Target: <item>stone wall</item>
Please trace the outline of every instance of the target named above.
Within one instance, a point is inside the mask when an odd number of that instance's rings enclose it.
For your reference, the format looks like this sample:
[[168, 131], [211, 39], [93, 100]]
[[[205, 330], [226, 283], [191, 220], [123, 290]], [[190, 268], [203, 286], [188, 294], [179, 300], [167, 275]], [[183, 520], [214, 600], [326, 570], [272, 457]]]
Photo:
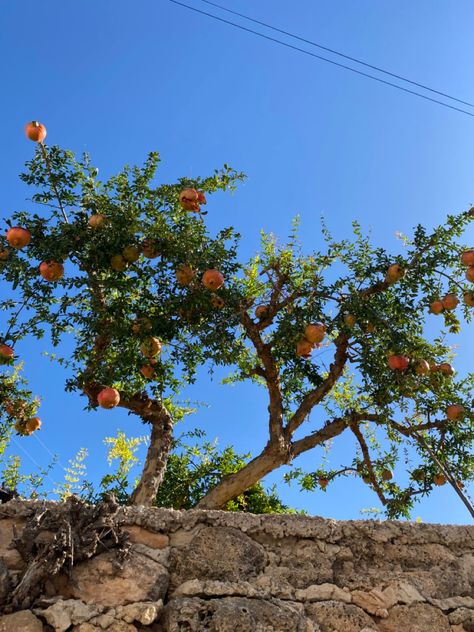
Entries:
[[[115, 549], [99, 551], [91, 558], [47, 578], [30, 608], [0, 616], [0, 632], [39, 632], [43, 631], [112, 632], [271, 632], [474, 632], [474, 527], [387, 522], [357, 521], [344, 522], [299, 516], [261, 516], [210, 511], [179, 511], [139, 508], [120, 508], [114, 519], [132, 543], [125, 561], [119, 565]], [[28, 568], [13, 542], [35, 514], [64, 511], [64, 505], [13, 501], [0, 506], [0, 603], [5, 604]], [[57, 536], [48, 531], [34, 538], [40, 542], [51, 542]]]

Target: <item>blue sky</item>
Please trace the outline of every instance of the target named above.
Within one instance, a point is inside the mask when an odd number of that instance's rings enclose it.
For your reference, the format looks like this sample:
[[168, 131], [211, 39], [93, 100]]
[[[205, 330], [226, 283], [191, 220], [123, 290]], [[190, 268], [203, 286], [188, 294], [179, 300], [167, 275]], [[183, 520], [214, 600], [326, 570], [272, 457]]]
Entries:
[[[408, 232], [417, 221], [431, 227], [442, 221], [447, 212], [464, 210], [474, 203], [472, 147], [474, 119], [379, 84], [211, 20], [163, 0], [67, 3], [51, 0], [41, 5], [28, 1], [0, 4], [1, 116], [4, 123], [0, 160], [2, 217], [27, 204], [28, 192], [17, 176], [34, 149], [23, 136], [23, 123], [34, 118], [48, 125], [48, 140], [79, 152], [88, 151], [104, 176], [115, 172], [125, 163], [140, 163], [151, 149], [161, 152], [160, 181], [171, 181], [180, 176], [206, 175], [225, 162], [247, 173], [249, 179], [236, 192], [209, 205], [208, 223], [212, 230], [232, 224], [243, 234], [241, 256], [248, 257], [257, 249], [260, 229], [269, 230], [284, 238], [296, 213], [301, 215], [303, 246], [316, 249], [320, 240], [319, 219], [322, 213], [337, 236], [349, 236], [351, 219], [357, 218], [377, 243], [397, 251], [396, 231]], [[226, 0], [229, 7], [474, 103], [474, 75], [472, 37], [474, 6], [469, 0], [383, 3], [373, 0], [287, 3], [282, 0]], [[88, 447], [91, 478], [106, 470], [102, 438], [120, 428], [133, 435], [143, 434], [144, 427], [121, 412], [82, 413], [83, 400], [77, 395], [64, 395], [62, 371], [41, 357], [42, 344], [28, 340], [19, 347], [32, 388], [43, 398], [41, 414], [44, 424], [40, 437], [44, 447], [33, 437], [22, 441], [26, 468], [48, 462], [51, 453], [58, 453], [64, 466], [80, 447]], [[250, 387], [227, 388], [204, 377], [188, 396], [209, 403], [185, 427], [202, 426], [223, 445], [233, 443], [240, 451], [256, 453], [265, 443], [265, 396]], [[313, 514], [342, 518], [359, 518], [361, 509], [379, 504], [372, 493], [359, 480], [337, 481], [327, 493], [301, 494], [295, 487], [279, 486], [284, 501]], [[445, 487], [416, 507], [414, 514], [427, 522], [469, 522], [469, 515], [452, 490]], [[472, 367], [473, 337], [466, 327], [456, 341], [460, 346], [456, 366], [461, 373]], [[350, 445], [343, 442], [332, 454], [336, 465], [349, 455]], [[300, 460], [307, 465], [320, 463], [321, 453]], [[220, 14], [199, 0], [189, 0], [195, 7]], [[63, 473], [57, 467], [51, 477], [58, 480]], [[267, 479], [280, 482], [281, 470]], [[465, 239], [474, 243], [473, 229]]]

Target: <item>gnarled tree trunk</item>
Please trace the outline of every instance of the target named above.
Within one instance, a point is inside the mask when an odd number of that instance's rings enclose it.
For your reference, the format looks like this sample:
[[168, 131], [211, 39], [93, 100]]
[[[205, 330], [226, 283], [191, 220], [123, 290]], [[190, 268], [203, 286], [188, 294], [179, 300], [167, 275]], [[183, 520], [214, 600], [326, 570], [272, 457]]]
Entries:
[[[172, 417], [161, 401], [151, 398], [145, 393], [138, 393], [128, 399], [121, 397], [118, 406], [127, 409], [141, 418], [143, 422], [151, 425], [150, 442], [144, 467], [138, 485], [130, 497], [129, 504], [151, 506], [154, 502], [160, 485], [165, 475], [168, 457], [172, 447], [173, 427]], [[97, 405], [97, 396], [105, 386], [92, 382], [85, 382], [82, 387], [85, 394], [93, 405]]]
[[201, 509], [220, 509], [228, 502], [255, 484], [267, 474], [290, 461], [295, 457], [341, 434], [347, 426], [349, 417], [343, 417], [334, 419], [315, 432], [297, 441], [290, 443], [290, 440], [284, 440], [269, 442], [261, 454], [253, 459], [241, 470], [225, 477], [201, 499], [196, 508]]
[[201, 499], [197, 505], [197, 509], [221, 509], [228, 502], [251, 487], [259, 481], [266, 475], [289, 460], [289, 454], [284, 445], [276, 445], [268, 444], [260, 455], [251, 460], [243, 469], [235, 473], [226, 476], [212, 489]]
[[154, 503], [159, 487], [164, 477], [168, 458], [172, 445], [172, 434], [173, 428], [170, 416], [164, 412], [158, 420], [152, 422], [152, 430], [150, 438], [150, 442], [144, 467], [138, 484], [131, 496], [129, 503], [135, 505], [145, 505], [149, 506]]

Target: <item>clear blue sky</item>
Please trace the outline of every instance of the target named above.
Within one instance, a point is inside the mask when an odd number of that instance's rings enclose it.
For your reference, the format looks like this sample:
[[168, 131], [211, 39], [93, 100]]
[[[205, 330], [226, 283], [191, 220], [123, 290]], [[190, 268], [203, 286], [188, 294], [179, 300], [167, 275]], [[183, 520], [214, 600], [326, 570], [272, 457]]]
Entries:
[[[232, 223], [244, 236], [241, 253], [245, 258], [256, 249], [261, 228], [285, 238], [294, 215], [301, 214], [303, 243], [309, 249], [318, 246], [320, 214], [339, 236], [349, 236], [351, 220], [356, 217], [380, 245], [399, 250], [395, 231], [408, 232], [417, 221], [430, 227], [443, 220], [446, 212], [463, 210], [474, 203], [473, 135], [474, 119], [341, 70], [201, 16], [163, 0], [68, 3], [51, 0], [46, 3], [19, 1], [0, 4], [0, 29], [2, 150], [0, 154], [1, 218], [26, 205], [29, 193], [16, 176], [34, 149], [22, 135], [25, 121], [37, 118], [48, 126], [48, 140], [79, 152], [88, 151], [104, 176], [113, 173], [125, 163], [140, 163], [151, 149], [162, 153], [161, 181], [170, 181], [179, 176], [205, 175], [225, 162], [248, 174], [248, 181], [233, 195], [209, 205], [208, 223], [213, 230]], [[474, 101], [473, 29], [474, 6], [470, 0], [451, 3], [429, 0], [391, 2], [339, 0], [286, 2], [282, 0], [226, 0], [229, 7], [470, 101]], [[51, 452], [59, 454], [63, 465], [82, 446], [90, 450], [89, 471], [91, 478], [106, 470], [101, 440], [119, 427], [130, 434], [143, 434], [143, 426], [119, 411], [83, 414], [80, 395], [64, 395], [62, 371], [41, 357], [42, 345], [28, 340], [19, 347], [32, 388], [43, 398], [41, 439]], [[249, 387], [225, 387], [204, 377], [188, 396], [210, 404], [182, 427], [202, 426], [223, 445], [233, 442], [240, 451], [258, 451], [266, 441], [265, 396]], [[280, 484], [283, 501], [314, 514], [339, 518], [358, 518], [360, 509], [378, 505], [376, 498], [361, 482], [351, 479], [334, 483], [327, 493], [306, 494]], [[414, 514], [425, 521], [470, 522], [469, 514], [447, 485], [416, 507]], [[466, 328], [456, 341], [460, 346], [456, 366], [461, 373], [472, 369], [473, 335]], [[50, 457], [33, 436], [20, 443], [37, 463], [47, 463]], [[350, 445], [342, 441], [331, 457], [335, 466], [348, 461]], [[320, 452], [301, 459], [301, 464], [318, 466]], [[189, 0], [194, 6], [219, 13], [198, 0]], [[280, 482], [281, 470], [267, 479]], [[56, 480], [63, 474], [58, 467], [51, 477]], [[474, 244], [474, 231], [467, 236]]]

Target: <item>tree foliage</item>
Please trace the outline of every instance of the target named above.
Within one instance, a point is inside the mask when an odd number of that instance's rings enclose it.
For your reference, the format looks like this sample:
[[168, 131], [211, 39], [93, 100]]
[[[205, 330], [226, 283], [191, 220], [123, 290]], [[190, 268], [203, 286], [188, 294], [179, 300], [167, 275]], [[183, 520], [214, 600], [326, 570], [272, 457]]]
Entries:
[[[228, 446], [219, 451], [216, 441], [212, 442], [206, 440], [204, 431], [196, 430], [184, 434], [174, 441], [174, 448], [168, 460], [167, 469], [162, 483], [159, 488], [155, 504], [159, 507], [168, 507], [181, 510], [194, 508], [205, 495], [227, 475], [235, 473], [244, 468], [251, 454], [238, 455], [232, 446]], [[234, 498], [228, 501], [223, 508], [229, 511], [243, 511], [257, 514], [278, 513], [297, 513], [279, 499], [274, 485], [266, 491], [261, 482], [257, 482]]]
[[[21, 457], [14, 454], [5, 459], [0, 451], [0, 482], [5, 491], [15, 490], [23, 497], [31, 499], [48, 498], [52, 493], [63, 502], [73, 495], [86, 502], [94, 504], [100, 503], [112, 494], [120, 505], [128, 504], [136, 482], [134, 474], [141, 465], [137, 453], [140, 447], [149, 443], [146, 436], [130, 437], [118, 429], [116, 436], [106, 436], [103, 442], [107, 449], [106, 461], [109, 468], [96, 485], [89, 477], [87, 468], [89, 455], [85, 448], [80, 448], [63, 469], [63, 480], [55, 484], [50, 475], [58, 460], [56, 455], [46, 468], [38, 467], [36, 472], [25, 473]], [[155, 506], [183, 510], [193, 508], [222, 477], [243, 469], [251, 454], [238, 455], [231, 445], [219, 450], [217, 440], [207, 441], [205, 432], [198, 428], [181, 435], [173, 440], [173, 447], [168, 459], [166, 472], [154, 502]], [[279, 499], [275, 486], [267, 490], [259, 482], [226, 504], [225, 509], [229, 511], [243, 511], [257, 514], [278, 513], [297, 513]], [[8, 445], [8, 437], [2, 443]]]
[[[217, 190], [232, 190], [243, 176], [226, 166], [205, 179], [181, 179], [173, 184], [154, 184], [159, 155], [151, 154], [142, 168], [127, 168], [104, 182], [86, 155], [77, 160], [71, 152], [40, 144], [21, 179], [36, 189], [32, 199], [41, 211], [16, 211], [7, 222], [7, 227], [22, 226], [32, 235], [28, 247], [12, 249], [4, 237], [0, 241], [0, 279], [13, 289], [0, 303], [1, 312], [9, 315], [1, 342], [11, 347], [23, 337], [48, 338], [55, 348], [68, 338], [74, 343], [72, 353], [55, 357], [68, 370], [66, 389], [86, 395], [89, 409], [98, 406], [103, 389], [117, 389], [118, 404], [150, 426], [150, 444], [144, 470], [131, 501], [151, 504], [165, 498], [170, 504], [208, 508], [258, 505], [260, 478], [306, 451], [327, 445], [340, 435], [350, 435], [356, 446], [352, 462], [338, 470], [320, 469], [308, 473], [295, 468], [288, 478], [298, 480], [303, 488], [325, 487], [335, 478], [350, 473], [361, 477], [376, 492], [389, 517], [408, 515], [415, 499], [429, 492], [445, 475], [467, 504], [461, 482], [473, 479], [472, 374], [458, 377], [451, 369], [452, 352], [445, 334], [459, 332], [462, 321], [470, 323], [474, 298], [461, 255], [468, 247], [458, 242], [474, 216], [474, 209], [447, 217], [446, 223], [431, 231], [416, 225], [412, 237], [403, 237], [404, 252], [395, 256], [373, 245], [354, 222], [352, 239], [336, 239], [323, 224], [320, 248], [307, 255], [298, 241], [296, 222], [287, 244], [282, 244], [272, 235], [263, 234], [261, 251], [245, 265], [238, 260], [238, 236], [230, 226], [211, 236], [200, 205]], [[191, 451], [168, 458], [173, 445], [173, 425], [182, 414], [175, 396], [195, 379], [199, 365], [230, 367], [229, 382], [250, 380], [268, 391], [268, 441], [260, 453], [246, 464], [230, 448], [218, 456], [209, 444], [202, 445], [194, 481], [189, 479]], [[8, 358], [0, 387], [0, 413], [5, 430], [11, 422], [25, 435], [25, 420], [35, 412], [10, 367], [16, 360]], [[430, 305], [440, 304], [440, 334], [430, 340], [426, 328]], [[50, 283], [37, 273], [41, 261], [64, 267], [64, 276]], [[175, 477], [189, 478], [184, 494], [167, 486], [166, 464]], [[411, 473], [410, 484], [403, 486], [393, 479], [392, 470], [400, 461]], [[217, 271], [224, 285], [215, 288], [206, 282], [207, 271]], [[182, 193], [197, 196], [191, 204]], [[459, 405], [457, 418], [448, 411]], [[148, 351], [155, 343], [162, 353]]]

